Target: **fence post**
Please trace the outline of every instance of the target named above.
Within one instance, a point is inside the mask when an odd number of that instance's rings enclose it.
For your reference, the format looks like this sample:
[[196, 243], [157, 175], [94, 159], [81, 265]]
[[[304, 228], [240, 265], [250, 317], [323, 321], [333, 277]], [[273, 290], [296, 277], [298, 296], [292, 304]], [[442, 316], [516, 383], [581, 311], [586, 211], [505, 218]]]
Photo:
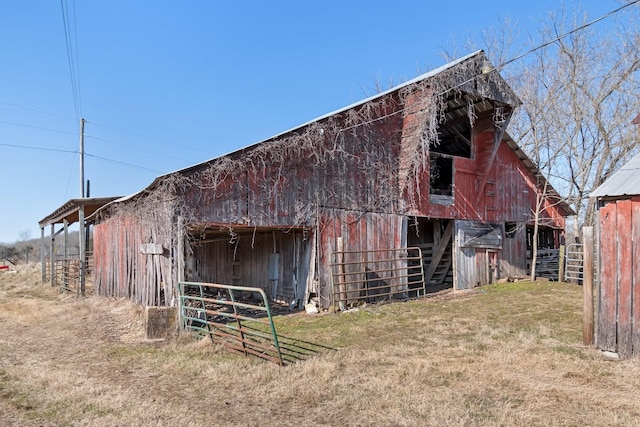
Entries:
[[593, 227], [583, 227], [583, 345], [593, 345], [594, 318], [593, 285]]
[[565, 245], [560, 245], [559, 250], [559, 262], [558, 281], [560, 282], [564, 282], [565, 280]]
[[338, 255], [337, 259], [338, 265], [338, 283], [339, 303], [339, 307], [342, 312], [346, 309], [345, 292], [345, 283], [346, 279], [345, 275], [344, 256], [344, 242], [342, 237], [337, 237], [337, 251]]

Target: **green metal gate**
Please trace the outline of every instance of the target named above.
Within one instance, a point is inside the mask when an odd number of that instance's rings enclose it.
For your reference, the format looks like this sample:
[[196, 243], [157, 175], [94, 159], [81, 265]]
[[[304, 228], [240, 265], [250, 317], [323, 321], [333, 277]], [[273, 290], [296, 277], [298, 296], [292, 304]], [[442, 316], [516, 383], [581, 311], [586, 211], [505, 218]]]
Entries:
[[183, 328], [208, 335], [214, 343], [222, 345], [234, 352], [248, 356], [252, 355], [278, 364], [283, 366], [283, 359], [267, 296], [263, 290], [259, 288], [195, 282], [179, 282], [180, 311]]

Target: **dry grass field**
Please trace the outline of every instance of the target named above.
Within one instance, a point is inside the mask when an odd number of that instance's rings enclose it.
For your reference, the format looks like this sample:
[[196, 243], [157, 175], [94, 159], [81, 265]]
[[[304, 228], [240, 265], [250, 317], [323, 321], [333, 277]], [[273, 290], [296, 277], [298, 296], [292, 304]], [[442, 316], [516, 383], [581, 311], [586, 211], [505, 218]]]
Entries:
[[78, 299], [40, 283], [37, 268], [0, 274], [0, 426], [267, 426], [292, 425], [423, 426], [427, 425], [502, 426], [562, 425], [566, 426], [640, 425], [640, 361], [606, 361], [597, 350], [581, 346], [581, 288], [574, 285], [544, 282], [525, 282], [486, 286], [473, 291], [399, 303], [370, 306], [352, 312], [311, 316], [302, 313], [276, 318], [279, 334], [312, 343], [316, 353], [283, 367], [259, 360], [233, 355], [203, 339], [185, 336], [165, 341], [146, 341], [142, 333], [142, 311], [127, 301], [93, 297]]

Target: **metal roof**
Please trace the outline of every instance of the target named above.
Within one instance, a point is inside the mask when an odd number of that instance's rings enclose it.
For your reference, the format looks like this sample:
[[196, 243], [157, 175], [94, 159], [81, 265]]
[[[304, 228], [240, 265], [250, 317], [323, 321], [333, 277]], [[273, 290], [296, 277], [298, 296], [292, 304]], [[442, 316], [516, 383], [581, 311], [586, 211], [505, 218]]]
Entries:
[[[479, 50], [455, 60], [387, 90], [347, 106], [323, 115], [296, 127], [280, 133], [259, 142], [218, 157], [175, 171], [158, 176], [151, 184], [144, 189], [106, 204], [105, 208], [112, 204], [124, 202], [139, 195], [152, 188], [158, 182], [165, 177], [177, 173], [187, 173], [191, 170], [205, 165], [220, 158], [245, 151], [268, 141], [276, 139], [304, 127], [365, 104], [370, 101], [386, 96], [412, 84], [431, 78], [472, 58], [477, 57], [487, 61], [484, 51]], [[476, 94], [465, 94], [458, 99], [454, 97], [448, 100], [448, 112], [455, 111], [461, 102], [463, 104], [474, 103], [479, 112], [492, 107], [488, 105], [483, 107], [482, 98]], [[512, 138], [505, 133], [504, 139], [508, 145], [517, 155], [529, 170], [536, 176], [541, 176], [539, 169], [520, 148]], [[569, 205], [565, 203], [555, 189], [550, 188], [550, 196], [557, 199], [561, 207], [568, 216], [576, 214]], [[508, 90], [515, 104], [520, 104], [519, 100], [507, 85]]]
[[70, 225], [76, 222], [78, 222], [80, 207], [83, 206], [85, 218], [90, 215], [103, 206], [115, 200], [120, 198], [120, 196], [116, 197], [86, 198], [71, 199], [38, 222], [41, 228], [51, 224], [63, 223], [66, 219]]
[[590, 197], [614, 197], [636, 195], [640, 195], [640, 154], [638, 154], [590, 194]]

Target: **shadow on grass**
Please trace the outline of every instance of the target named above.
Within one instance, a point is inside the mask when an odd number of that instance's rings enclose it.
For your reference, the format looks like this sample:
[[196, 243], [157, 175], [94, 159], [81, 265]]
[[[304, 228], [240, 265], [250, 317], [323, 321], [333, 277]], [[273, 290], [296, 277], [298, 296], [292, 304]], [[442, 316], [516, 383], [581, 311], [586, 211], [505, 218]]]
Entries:
[[314, 356], [328, 352], [337, 350], [331, 347], [296, 338], [285, 336], [278, 334], [278, 340], [283, 361], [285, 365], [294, 363], [306, 360]]

